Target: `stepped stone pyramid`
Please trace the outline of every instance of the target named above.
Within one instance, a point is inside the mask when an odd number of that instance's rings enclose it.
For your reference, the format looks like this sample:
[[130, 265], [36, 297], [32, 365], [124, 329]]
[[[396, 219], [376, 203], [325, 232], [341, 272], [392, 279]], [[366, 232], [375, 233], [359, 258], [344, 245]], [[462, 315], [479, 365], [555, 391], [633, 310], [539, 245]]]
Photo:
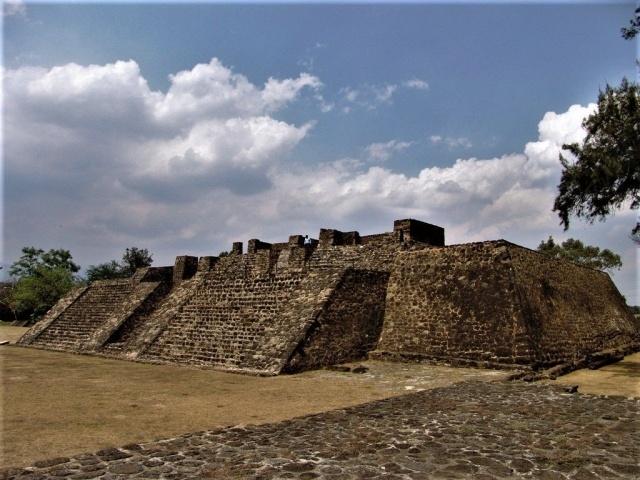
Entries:
[[545, 256], [503, 240], [445, 246], [443, 228], [412, 219], [395, 220], [393, 232], [363, 236], [358, 233], [321, 228], [318, 240], [292, 234], [287, 242], [270, 244], [253, 238], [244, 254], [241, 242], [235, 243], [228, 257], [178, 256], [173, 267], [152, 267], [138, 270], [130, 279], [98, 281], [68, 293], [19, 342], [23, 346], [103, 355], [148, 362], [188, 364], [261, 375], [300, 371], [367, 358], [438, 362], [452, 364], [539, 370], [561, 364], [577, 366], [608, 351], [618, 355], [640, 349], [640, 329], [608, 274]]

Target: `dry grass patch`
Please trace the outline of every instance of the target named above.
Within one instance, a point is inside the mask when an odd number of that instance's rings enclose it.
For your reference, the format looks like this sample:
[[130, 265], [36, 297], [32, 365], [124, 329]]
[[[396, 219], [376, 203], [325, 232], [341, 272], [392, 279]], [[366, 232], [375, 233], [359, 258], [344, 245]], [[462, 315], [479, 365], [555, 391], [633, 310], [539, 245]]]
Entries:
[[37, 460], [80, 453], [133, 442], [142, 442], [189, 432], [231, 425], [273, 422], [294, 417], [362, 403], [421, 389], [447, 385], [471, 378], [499, 379], [505, 374], [483, 370], [365, 362], [371, 370], [365, 374], [318, 371], [274, 377], [257, 377], [175, 366], [147, 364], [4, 345], [0, 350], [3, 388], [2, 441], [4, 466], [28, 465]]
[[551, 383], [556, 383], [564, 385], [579, 385], [579, 392], [592, 394], [611, 395], [615, 395], [640, 398], [640, 353], [636, 353], [625, 357], [622, 361], [608, 365], [596, 370], [583, 369], [572, 372], [559, 378]]
[[9, 341], [10, 343], [14, 343], [29, 329], [26, 327], [18, 327], [0, 323], [0, 341]]

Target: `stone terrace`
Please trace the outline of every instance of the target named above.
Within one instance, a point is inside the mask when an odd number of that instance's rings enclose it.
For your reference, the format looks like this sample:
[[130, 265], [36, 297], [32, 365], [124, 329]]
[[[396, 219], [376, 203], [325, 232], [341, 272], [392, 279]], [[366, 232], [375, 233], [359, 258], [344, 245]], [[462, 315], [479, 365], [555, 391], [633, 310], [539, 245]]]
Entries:
[[565, 387], [514, 382], [479, 382], [471, 381], [449, 387], [411, 394], [353, 407], [267, 425], [239, 427], [194, 433], [151, 443], [103, 450], [95, 453], [41, 462], [27, 469], [5, 470], [0, 479], [89, 478], [116, 479], [126, 478], [309, 479], [313, 478], [340, 479], [423, 479], [462, 478], [485, 479], [520, 478], [560, 479], [640, 478], [640, 400], [572, 393]]

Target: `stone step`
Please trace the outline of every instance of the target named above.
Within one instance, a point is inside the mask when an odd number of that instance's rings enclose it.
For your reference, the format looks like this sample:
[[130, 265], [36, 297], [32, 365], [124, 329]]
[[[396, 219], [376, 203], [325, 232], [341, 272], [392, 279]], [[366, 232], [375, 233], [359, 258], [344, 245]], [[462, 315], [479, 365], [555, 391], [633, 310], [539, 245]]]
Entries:
[[46, 345], [56, 348], [79, 349], [88, 341], [91, 336], [126, 299], [132, 293], [132, 286], [128, 284], [102, 284], [92, 286], [60, 315], [57, 319], [36, 338], [33, 343], [37, 345]]

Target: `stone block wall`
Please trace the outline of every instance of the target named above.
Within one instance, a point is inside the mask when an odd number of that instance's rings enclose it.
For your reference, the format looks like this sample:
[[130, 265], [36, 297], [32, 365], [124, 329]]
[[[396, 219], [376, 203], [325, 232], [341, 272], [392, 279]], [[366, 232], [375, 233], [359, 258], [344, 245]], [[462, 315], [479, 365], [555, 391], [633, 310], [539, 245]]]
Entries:
[[133, 290], [133, 286], [129, 279], [94, 282], [79, 298], [66, 308], [62, 314], [36, 337], [32, 340], [31, 344], [39, 346], [46, 346], [50, 348], [65, 350], [85, 350], [92, 338], [105, 323], [116, 309], [122, 305]]
[[550, 259], [538, 253], [505, 241], [497, 241], [452, 246], [398, 255], [389, 282], [383, 332], [373, 357], [441, 361], [447, 363], [487, 366], [506, 366], [525, 365], [537, 369], [573, 361], [609, 349], [637, 348], [638, 331], [608, 275], [569, 263]]
[[388, 287], [383, 331], [374, 357], [395, 356], [399, 358], [468, 363], [507, 364], [527, 364], [531, 359], [531, 350], [523, 325], [521, 309], [516, 301], [516, 292], [508, 248], [505, 242], [483, 242], [398, 254], [392, 270]]
[[357, 232], [322, 229], [317, 240], [291, 234], [287, 242], [271, 243], [251, 238], [244, 255], [241, 242], [234, 243], [230, 255], [219, 257], [177, 256], [174, 266], [139, 270], [131, 279], [96, 282], [65, 297], [21, 340], [22, 344], [48, 348], [97, 353], [131, 359], [189, 364], [266, 375], [297, 371], [363, 358], [372, 349], [374, 358], [391, 358], [489, 366], [543, 368], [610, 349], [638, 349], [639, 330], [607, 274], [557, 261], [505, 241], [483, 242], [445, 247], [443, 228], [409, 219], [394, 222], [393, 232], [362, 236]]
[[601, 351], [620, 349], [637, 344], [640, 339], [640, 332], [622, 297], [606, 273], [567, 262], [549, 258], [529, 249], [509, 244], [509, 248], [519, 299], [521, 303], [526, 338], [530, 339], [533, 358], [538, 366], [549, 366], [572, 360], [577, 360]]
[[233, 279], [221, 278], [212, 273], [207, 280], [199, 284], [189, 299], [152, 344], [141, 354], [140, 358], [219, 367], [230, 370], [244, 369], [257, 371], [265, 369], [272, 353], [264, 351], [265, 339], [272, 334], [273, 324], [278, 321], [281, 308], [300, 287], [301, 275], [271, 276], [246, 279], [242, 278]]
[[97, 281], [72, 291], [58, 302], [37, 325], [27, 332], [20, 340], [20, 344], [60, 350], [81, 351], [85, 352], [99, 350], [109, 339], [113, 337], [126, 326], [131, 324], [132, 319], [151, 309], [168, 291], [172, 274], [172, 267], [139, 269], [131, 278], [123, 279]]
[[297, 346], [284, 368], [285, 372], [294, 372], [363, 359], [377, 344], [384, 316], [386, 291], [389, 274], [385, 272], [349, 269], [345, 272], [319, 313], [309, 326], [303, 341]]

